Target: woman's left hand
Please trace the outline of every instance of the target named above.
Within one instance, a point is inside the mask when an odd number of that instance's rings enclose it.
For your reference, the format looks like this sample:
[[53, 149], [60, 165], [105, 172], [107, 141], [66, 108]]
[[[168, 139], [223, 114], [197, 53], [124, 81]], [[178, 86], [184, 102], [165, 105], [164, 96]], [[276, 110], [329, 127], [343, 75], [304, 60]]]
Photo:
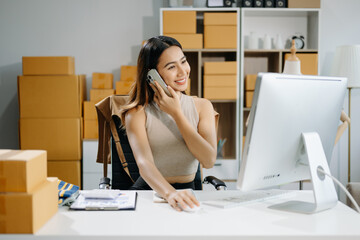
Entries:
[[181, 109], [179, 95], [169, 86], [167, 87], [169, 91], [172, 96], [170, 97], [168, 96], [157, 82], [155, 82], [156, 86], [157, 87], [152, 86], [153, 89], [155, 93], [154, 97], [154, 101], [157, 103], [161, 110], [167, 113], [172, 116], [181, 112]]

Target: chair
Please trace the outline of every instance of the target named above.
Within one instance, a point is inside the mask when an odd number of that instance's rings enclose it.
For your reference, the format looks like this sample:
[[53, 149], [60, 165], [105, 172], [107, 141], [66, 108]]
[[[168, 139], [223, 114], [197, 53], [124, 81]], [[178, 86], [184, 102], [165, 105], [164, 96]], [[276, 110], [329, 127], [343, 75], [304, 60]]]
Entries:
[[[122, 104], [124, 104], [127, 100], [127, 96], [117, 95], [113, 95], [104, 99], [96, 104], [96, 108], [98, 116], [99, 126], [99, 141], [97, 162], [103, 163], [103, 176], [100, 180], [99, 188], [106, 189], [108, 188], [126, 190], [136, 181], [140, 174], [124, 129], [120, 128], [121, 124], [120, 118], [118, 114]], [[202, 183], [210, 183], [218, 190], [226, 189], [226, 184], [222, 181], [213, 176], [207, 176], [202, 182], [202, 175], [201, 166], [200, 163], [194, 181], [196, 190], [202, 190]], [[107, 164], [111, 162], [112, 168], [112, 174], [111, 181], [107, 176]]]

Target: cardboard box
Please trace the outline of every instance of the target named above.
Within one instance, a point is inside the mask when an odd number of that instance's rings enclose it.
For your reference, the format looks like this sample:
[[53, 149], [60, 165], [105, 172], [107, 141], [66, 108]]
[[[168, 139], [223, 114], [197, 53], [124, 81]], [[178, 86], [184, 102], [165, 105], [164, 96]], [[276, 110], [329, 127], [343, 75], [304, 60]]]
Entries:
[[135, 82], [137, 77], [137, 66], [123, 65], [122, 67], [121, 65], [120, 76], [120, 81], [126, 81]]
[[237, 96], [237, 91], [236, 93], [237, 88], [231, 87], [204, 87], [204, 98], [206, 98], [212, 100], [236, 100]]
[[95, 120], [97, 119], [97, 115], [96, 108], [95, 106], [96, 102], [86, 101], [84, 101], [84, 118], [85, 120], [92, 119], [90, 120]]
[[171, 33], [196, 33], [196, 11], [163, 11], [163, 35], [167, 35]]
[[128, 95], [134, 82], [126, 81], [117, 81], [116, 83], [115, 81], [116, 90], [116, 94], [119, 95]]
[[34, 188], [45, 181], [47, 177], [47, 156], [46, 151], [34, 150], [27, 150], [23, 151], [19, 150], [10, 150], [0, 149], [0, 192], [30, 192], [34, 190]]
[[44, 56], [26, 57], [22, 57], [22, 61], [23, 75], [75, 75], [75, 62], [74, 57], [68, 56]]
[[47, 165], [48, 167], [48, 175], [51, 176], [59, 178], [59, 179], [64, 181], [75, 185], [81, 187], [81, 161], [79, 160], [67, 161], [69, 160], [61, 161], [62, 160], [56, 161], [50, 160]]
[[86, 97], [86, 82], [85, 75], [71, 75], [67, 76], [18, 76], [18, 92], [20, 116], [22, 118], [64, 118], [66, 117], [73, 118], [82, 116], [82, 104]]
[[80, 118], [48, 119], [38, 118], [40, 119], [24, 118], [20, 120], [20, 146], [22, 150], [37, 149], [46, 150], [47, 154], [48, 160], [77, 160], [81, 159], [82, 119]]
[[204, 26], [204, 48], [217, 49], [236, 49], [237, 47], [237, 26], [226, 25], [220, 26], [214, 26], [208, 25], [210, 26]]
[[30, 193], [0, 193], [0, 204], [1, 208], [0, 215], [0, 233], [35, 233], [58, 211], [58, 180], [55, 178], [48, 178]]
[[246, 74], [245, 81], [245, 89], [246, 91], [251, 90], [255, 90], [257, 75], [258, 74], [248, 74], [247, 76]]
[[172, 37], [179, 41], [183, 49], [202, 49], [203, 47], [203, 34], [167, 34], [167, 36]]
[[236, 75], [237, 73], [237, 62], [235, 61], [224, 61], [222, 62], [204, 62], [204, 75], [214, 75], [212, 74], [219, 75], [228, 75], [226, 74], [232, 75]]
[[96, 73], [96, 72], [92, 74], [92, 88], [99, 89], [113, 89], [113, 74], [109, 73]]
[[205, 12], [204, 15], [204, 25], [237, 25], [237, 13], [213, 13]]
[[90, 89], [90, 101], [98, 103], [99, 102], [105, 98], [107, 97], [115, 94], [115, 90], [113, 89]]
[[98, 139], [98, 121], [96, 120], [88, 119], [84, 119], [84, 139]]
[[[301, 73], [305, 75], [318, 75], [318, 54], [314, 53], [296, 53], [296, 55], [299, 59], [301, 64]], [[285, 61], [289, 58], [291, 54], [290, 53], [286, 53], [288, 54], [285, 54]]]
[[245, 94], [245, 107], [247, 108], [251, 108], [252, 104], [252, 102], [254, 91], [246, 91]]
[[236, 88], [237, 84], [237, 80], [236, 75], [204, 75], [204, 87], [231, 87]]
[[288, 0], [288, 8], [320, 8], [321, 2], [321, 0]]

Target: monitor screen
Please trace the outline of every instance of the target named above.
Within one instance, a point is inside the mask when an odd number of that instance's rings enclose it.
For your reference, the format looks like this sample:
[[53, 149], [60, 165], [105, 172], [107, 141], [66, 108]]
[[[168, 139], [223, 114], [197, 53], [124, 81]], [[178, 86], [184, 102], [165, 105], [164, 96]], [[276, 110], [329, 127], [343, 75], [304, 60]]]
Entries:
[[301, 158], [302, 133], [315, 132], [320, 136], [327, 162], [331, 159], [337, 128], [339, 124], [341, 112], [343, 106], [347, 82], [346, 78], [301, 75], [290, 75], [271, 73], [260, 73], [257, 78], [253, 101], [250, 113], [243, 153], [237, 185], [238, 189], [246, 191], [271, 187], [302, 180], [310, 179], [310, 172], [308, 166], [300, 164]]

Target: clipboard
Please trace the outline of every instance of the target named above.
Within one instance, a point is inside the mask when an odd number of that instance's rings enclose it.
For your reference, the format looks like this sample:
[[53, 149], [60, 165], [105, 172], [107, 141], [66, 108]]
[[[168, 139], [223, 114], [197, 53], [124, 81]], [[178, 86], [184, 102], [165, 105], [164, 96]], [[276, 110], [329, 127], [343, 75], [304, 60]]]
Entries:
[[137, 191], [105, 190], [94, 189], [96, 190], [85, 190], [81, 191], [78, 197], [70, 207], [71, 210], [76, 210], [97, 211], [108, 211], [131, 210], [136, 210], [137, 196]]

